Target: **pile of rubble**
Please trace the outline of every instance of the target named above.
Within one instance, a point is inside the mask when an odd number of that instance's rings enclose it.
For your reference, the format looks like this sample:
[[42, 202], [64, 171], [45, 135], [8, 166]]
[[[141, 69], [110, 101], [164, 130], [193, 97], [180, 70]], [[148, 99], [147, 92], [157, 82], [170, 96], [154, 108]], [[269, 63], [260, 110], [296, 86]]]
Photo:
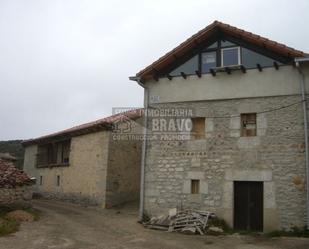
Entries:
[[163, 215], [158, 217], [154, 217], [150, 219], [150, 221], [144, 224], [145, 227], [155, 229], [172, 232], [175, 231], [194, 234], [197, 233], [201, 235], [204, 235], [206, 231], [208, 220], [215, 217], [215, 214], [207, 211], [189, 210], [177, 211], [176, 207], [175, 209], [170, 209], [169, 215]]
[[16, 186], [26, 185], [30, 185], [34, 183], [33, 182], [23, 171], [16, 168], [14, 166], [11, 162], [5, 161], [1, 159], [0, 160], [0, 188], [13, 188]]

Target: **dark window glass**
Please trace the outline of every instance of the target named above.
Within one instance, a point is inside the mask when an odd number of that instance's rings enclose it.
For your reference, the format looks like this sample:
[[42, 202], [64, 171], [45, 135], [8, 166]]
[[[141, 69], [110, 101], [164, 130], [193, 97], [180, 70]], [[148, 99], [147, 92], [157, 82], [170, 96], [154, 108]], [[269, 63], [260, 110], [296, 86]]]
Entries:
[[237, 45], [231, 42], [222, 40], [221, 43], [221, 47], [227, 47], [231, 46], [235, 46]]
[[186, 74], [195, 74], [195, 70], [196, 72], [198, 69], [198, 55], [195, 56], [187, 61], [183, 64], [177, 68], [175, 69], [171, 72], [170, 73], [171, 76], [177, 76], [181, 75], [181, 72], [184, 72]]
[[216, 49], [218, 45], [218, 43], [216, 42], [207, 47], [207, 49]]
[[69, 164], [70, 148], [70, 140], [66, 140], [60, 142], [45, 144], [46, 145], [41, 145], [38, 147], [37, 162], [37, 167], [47, 167], [52, 165], [65, 164]]
[[239, 62], [239, 47], [234, 47], [236, 48], [223, 49], [221, 50], [222, 54], [222, 66], [226, 66], [235, 65], [241, 64]]
[[[263, 67], [265, 67], [272, 66], [274, 61], [274, 60], [265, 56], [252, 51], [245, 48], [242, 48], [242, 64], [247, 68], [254, 68], [258, 67], [255, 65], [259, 64]], [[278, 62], [277, 62], [278, 64], [280, 63]]]
[[211, 70], [209, 69], [217, 66], [216, 59], [216, 53], [215, 51], [213, 52], [206, 52], [201, 54], [201, 63], [202, 73], [207, 73]]
[[195, 180], [191, 180], [191, 194], [199, 194], [200, 186], [200, 180], [197, 180], [193, 179]]

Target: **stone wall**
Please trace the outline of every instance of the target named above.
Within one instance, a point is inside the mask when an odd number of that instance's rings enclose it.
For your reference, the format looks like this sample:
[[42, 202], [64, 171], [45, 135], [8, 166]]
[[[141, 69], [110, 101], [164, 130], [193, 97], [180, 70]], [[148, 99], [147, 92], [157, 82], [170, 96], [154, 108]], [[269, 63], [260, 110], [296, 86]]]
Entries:
[[0, 188], [0, 206], [3, 205], [28, 205], [32, 198], [32, 192], [33, 190], [31, 186], [18, 186], [14, 188]]
[[[26, 147], [25, 155], [24, 168], [28, 175], [36, 177], [37, 180], [35, 188], [36, 192], [40, 193], [47, 197], [61, 199], [76, 202], [81, 202], [90, 205], [100, 205], [105, 206], [106, 173], [107, 168], [109, 131], [102, 131], [81, 136], [73, 137], [71, 141], [70, 160], [69, 166], [46, 168], [37, 168], [36, 163], [37, 145]], [[57, 176], [60, 176], [60, 185], [57, 187]], [[42, 185], [40, 185], [40, 177], [42, 177]]]
[[[140, 175], [141, 153], [142, 140], [138, 139], [142, 132], [142, 128], [140, 124], [142, 120], [140, 119], [136, 121], [130, 121], [130, 128], [119, 133], [111, 133], [110, 137], [109, 146], [107, 178], [106, 207], [112, 207], [127, 202], [139, 200], [140, 188]], [[134, 138], [126, 137], [129, 135], [137, 136]]]
[[[206, 118], [205, 125], [206, 138], [201, 140], [167, 141], [154, 140], [148, 141], [147, 152], [145, 187], [145, 208], [147, 213], [151, 215], [166, 213], [169, 208], [178, 207], [186, 208], [190, 207], [213, 211], [223, 218], [231, 225], [233, 224], [233, 181], [264, 181], [264, 231], [305, 225], [305, 191], [304, 187], [305, 175], [304, 141], [303, 120], [301, 104], [294, 105], [288, 108], [272, 112], [258, 113], [274, 108], [300, 101], [298, 94], [293, 96], [267, 97], [244, 99], [221, 100], [165, 104], [156, 105], [159, 107], [194, 108], [196, 116], [207, 117], [228, 116], [228, 118]], [[240, 137], [240, 118], [229, 116], [253, 112], [257, 112], [257, 137]], [[200, 194], [190, 194], [190, 179], [201, 179]]]

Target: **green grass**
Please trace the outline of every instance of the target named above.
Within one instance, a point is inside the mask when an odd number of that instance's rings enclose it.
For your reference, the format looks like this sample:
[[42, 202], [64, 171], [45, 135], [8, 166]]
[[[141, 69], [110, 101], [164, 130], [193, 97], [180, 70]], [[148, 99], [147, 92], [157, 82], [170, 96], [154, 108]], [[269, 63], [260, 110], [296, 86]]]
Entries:
[[9, 220], [5, 219], [4, 218], [3, 223], [0, 224], [0, 236], [4, 236], [18, 231], [20, 226], [20, 222], [19, 222], [15, 220]]
[[305, 227], [301, 228], [297, 227], [293, 227], [288, 231], [281, 230], [265, 233], [253, 231], [240, 231], [232, 229], [224, 220], [217, 217], [210, 219], [209, 220], [208, 225], [211, 226], [219, 227], [223, 229], [224, 233], [220, 233], [214, 232], [208, 230], [206, 234], [215, 235], [224, 235], [230, 234], [237, 233], [241, 235], [258, 236], [262, 236], [271, 238], [274, 237], [284, 237], [282, 236], [289, 237], [304, 237], [309, 238], [309, 230]]
[[220, 235], [229, 234], [233, 233], [233, 231], [229, 225], [227, 224], [225, 220], [217, 217], [215, 217], [208, 220], [208, 224], [209, 228], [211, 226], [218, 227], [222, 229], [223, 229], [223, 233], [220, 233], [209, 230], [208, 229], [207, 234], [215, 236]]
[[304, 237], [309, 238], [309, 230], [305, 228], [307, 227], [302, 228], [296, 227], [292, 227], [290, 231], [283, 231], [283, 230], [268, 232], [270, 233], [265, 233], [264, 235], [268, 237], [283, 237], [281, 236], [290, 237]]
[[34, 219], [34, 221], [38, 221], [39, 220], [41, 215], [41, 211], [38, 210], [33, 208], [26, 208], [28, 209], [23, 209], [23, 210], [28, 212], [29, 213], [33, 215]]
[[[20, 226], [20, 222], [13, 219], [6, 219], [5, 216], [7, 213], [18, 209], [16, 209], [9, 207], [2, 206], [1, 208], [0, 206], [0, 236], [4, 236], [18, 231]], [[32, 208], [18, 208], [20, 209], [21, 209], [28, 212], [34, 216], [34, 220], [36, 221], [40, 219], [41, 212], [38, 210]]]

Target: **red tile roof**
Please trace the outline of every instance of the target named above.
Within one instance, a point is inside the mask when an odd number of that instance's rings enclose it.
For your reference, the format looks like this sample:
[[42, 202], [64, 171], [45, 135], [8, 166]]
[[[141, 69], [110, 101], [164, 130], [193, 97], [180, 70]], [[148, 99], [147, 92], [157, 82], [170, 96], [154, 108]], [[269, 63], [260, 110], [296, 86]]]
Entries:
[[38, 143], [43, 142], [49, 139], [60, 138], [66, 136], [67, 136], [71, 137], [98, 131], [111, 129], [111, 125], [116, 122], [120, 121], [124, 119], [129, 119], [134, 120], [142, 116], [143, 114], [143, 109], [135, 109], [133, 110], [132, 110], [116, 114], [111, 116], [87, 123], [72, 127], [72, 128], [67, 129], [47, 135], [36, 138], [23, 141], [22, 144], [25, 146]]
[[246, 42], [259, 46], [272, 51], [276, 53], [290, 58], [301, 57], [307, 55], [303, 52], [287, 46], [283, 44], [273, 41], [263, 37], [229, 25], [218, 21], [214, 21], [214, 22], [198, 32], [185, 41], [175, 48], [161, 57], [150, 65], [136, 74], [136, 76], [140, 77], [142, 80], [146, 80], [152, 78], [154, 73], [163, 69], [168, 66], [180, 57], [187, 53], [197, 45], [205, 41], [215, 34], [219, 31], [224, 33], [241, 39]]
[[13, 188], [17, 186], [28, 185], [30, 185], [34, 183], [28, 176], [26, 173], [21, 170], [18, 169], [10, 162], [0, 159], [0, 188]]

